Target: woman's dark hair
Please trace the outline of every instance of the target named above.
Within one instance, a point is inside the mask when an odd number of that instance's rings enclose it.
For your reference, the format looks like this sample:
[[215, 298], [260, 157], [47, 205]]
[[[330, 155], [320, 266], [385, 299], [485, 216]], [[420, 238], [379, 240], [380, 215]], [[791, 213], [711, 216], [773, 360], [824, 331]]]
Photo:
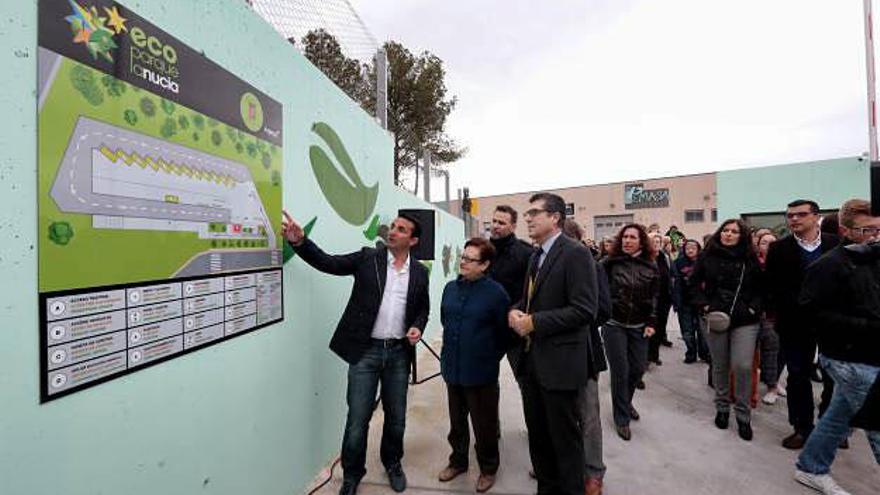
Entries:
[[625, 254], [622, 248], [622, 237], [626, 230], [631, 229], [635, 229], [638, 233], [640, 250], [641, 252], [640, 257], [646, 259], [650, 260], [654, 258], [654, 251], [645, 227], [639, 224], [632, 223], [624, 226], [621, 229], [615, 237], [611, 255], [616, 256]]
[[480, 262], [493, 261], [496, 255], [496, 249], [489, 240], [481, 237], [474, 237], [465, 242], [464, 248], [475, 247], [479, 252]]
[[823, 233], [838, 235], [839, 225], [839, 217], [837, 212], [833, 212], [825, 215], [822, 218], [820, 226], [820, 231]]
[[564, 222], [562, 230], [565, 235], [579, 242], [582, 242], [584, 231], [578, 223], [574, 219], [570, 218], [566, 218]]
[[723, 221], [715, 232], [708, 241], [705, 248], [707, 252], [725, 248], [721, 242], [721, 234], [725, 227], [731, 224], [736, 224], [740, 231], [740, 236], [739, 241], [735, 248], [742, 249], [747, 256], [754, 256], [755, 254], [750, 232], [748, 227], [741, 219], [728, 219]]

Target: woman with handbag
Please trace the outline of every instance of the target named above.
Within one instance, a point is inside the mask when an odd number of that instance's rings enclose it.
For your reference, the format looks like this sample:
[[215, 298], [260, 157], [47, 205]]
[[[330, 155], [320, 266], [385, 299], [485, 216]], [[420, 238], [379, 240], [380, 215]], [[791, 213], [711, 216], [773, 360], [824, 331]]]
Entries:
[[614, 420], [617, 434], [625, 441], [631, 440], [630, 421], [641, 418], [631, 403], [637, 386], [646, 368], [648, 353], [648, 339], [654, 334], [657, 317], [657, 302], [659, 287], [659, 273], [648, 234], [641, 225], [630, 224], [623, 227], [618, 234], [610, 255], [601, 262], [608, 278], [612, 305], [611, 318], [601, 327], [610, 373], [610, 385]]
[[733, 372], [735, 387], [735, 411], [739, 436], [748, 442], [753, 436], [750, 421], [749, 397], [752, 386], [751, 368], [760, 326], [762, 291], [762, 273], [746, 226], [741, 220], [730, 219], [725, 221], [710, 239], [694, 270], [691, 280], [693, 304], [704, 314], [703, 325], [711, 356], [716, 410], [715, 424], [720, 430], [728, 427], [731, 404], [729, 374]]

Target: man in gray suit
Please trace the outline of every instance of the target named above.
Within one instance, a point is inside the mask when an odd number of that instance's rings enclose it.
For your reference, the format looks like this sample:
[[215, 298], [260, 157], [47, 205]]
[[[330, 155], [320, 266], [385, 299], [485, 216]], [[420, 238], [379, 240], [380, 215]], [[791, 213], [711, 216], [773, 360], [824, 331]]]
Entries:
[[590, 369], [590, 328], [597, 313], [598, 289], [595, 261], [585, 246], [564, 236], [561, 229], [565, 219], [565, 202], [558, 194], [540, 193], [530, 197], [530, 209], [525, 212], [529, 235], [538, 247], [531, 259], [522, 301], [509, 314], [509, 324], [522, 338], [522, 356], [515, 371], [522, 388], [524, 412], [529, 435], [530, 455], [538, 482], [538, 494], [584, 494], [584, 451], [579, 409], [580, 395], [594, 371]]

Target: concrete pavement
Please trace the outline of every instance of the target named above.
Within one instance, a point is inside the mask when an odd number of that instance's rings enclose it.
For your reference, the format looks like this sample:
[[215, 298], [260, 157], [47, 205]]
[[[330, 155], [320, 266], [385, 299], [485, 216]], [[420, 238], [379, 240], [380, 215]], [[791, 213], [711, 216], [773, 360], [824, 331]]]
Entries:
[[[645, 378], [647, 389], [636, 394], [635, 406], [641, 413], [641, 421], [632, 423], [633, 440], [625, 443], [614, 433], [607, 373], [603, 373], [600, 382], [605, 462], [608, 467], [604, 493], [608, 495], [664, 494], [761, 495], [804, 495], [815, 493], [793, 481], [795, 452], [782, 448], [779, 441], [789, 433], [784, 398], [771, 407], [761, 403], [753, 413], [754, 440], [746, 443], [738, 438], [733, 418], [729, 430], [718, 430], [713, 424], [712, 390], [706, 385], [706, 366], [702, 364], [683, 365], [684, 346], [673, 317], [670, 322], [670, 335], [675, 347], [660, 349], [663, 366], [652, 368]], [[446, 439], [448, 420], [445, 390], [441, 377], [424, 384], [410, 387], [404, 465], [409, 482], [406, 494], [473, 493], [478, 471], [472, 448], [470, 472], [448, 483], [439, 483], [436, 475], [446, 465], [449, 449]], [[502, 365], [500, 414], [502, 419], [501, 464], [496, 484], [489, 493], [499, 495], [536, 493], [536, 483], [528, 477], [528, 447], [518, 390], [505, 359]], [[832, 473], [840, 484], [854, 495], [874, 495], [880, 493], [880, 467], [875, 463], [863, 431], [857, 429], [850, 439], [851, 449], [839, 451]], [[370, 429], [367, 465], [368, 472], [357, 491], [362, 495], [392, 494], [378, 456], [382, 417], [381, 407], [374, 416]], [[427, 376], [437, 371], [437, 362], [428, 353], [420, 353], [419, 376]], [[337, 465], [332, 481], [316, 493], [322, 495], [335, 495], [341, 483], [341, 470]]]

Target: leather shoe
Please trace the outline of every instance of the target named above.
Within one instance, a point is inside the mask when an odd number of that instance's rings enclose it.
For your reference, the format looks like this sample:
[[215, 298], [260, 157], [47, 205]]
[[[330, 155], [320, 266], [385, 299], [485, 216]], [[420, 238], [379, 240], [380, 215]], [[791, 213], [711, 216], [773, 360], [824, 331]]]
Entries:
[[603, 483], [602, 479], [596, 478], [588, 478], [586, 482], [585, 489], [585, 495], [602, 495]]
[[531, 479], [537, 479], [534, 469], [529, 469], [529, 470], [528, 474]]
[[636, 388], [640, 390], [645, 390], [646, 388], [645, 382], [642, 380], [638, 380], [640, 381], [636, 384]]
[[848, 443], [848, 438], [844, 438], [840, 443], [838, 447], [839, 449], [843, 449], [845, 450], [850, 448], [849, 441]]
[[491, 489], [495, 482], [495, 475], [489, 474], [481, 473], [477, 481], [476, 488], [477, 493], [483, 493]]
[[440, 482], [447, 482], [466, 472], [468, 468], [462, 468], [449, 465], [440, 472], [438, 478]]
[[802, 449], [806, 441], [806, 436], [805, 436], [798, 432], [796, 432], [782, 440], [782, 446], [787, 449], [793, 450], [797, 450]]
[[751, 441], [753, 437], [753, 431], [750, 425], [750, 423], [737, 420], [737, 424], [738, 432], [740, 438], [746, 441]]
[[630, 417], [631, 419], [636, 421], [640, 420], [640, 416], [638, 412], [635, 408], [631, 406], [629, 412]]
[[355, 495], [357, 491], [358, 482], [353, 481], [349, 480], [343, 480], [343, 483], [337, 495]]
[[661, 342], [661, 345], [665, 347], [673, 347], [673, 343], [672, 342], [668, 340], [665, 340]]
[[392, 490], [398, 493], [405, 491], [407, 484], [407, 479], [405, 474], [402, 469], [401, 465], [399, 464], [387, 469], [387, 473]]
[[717, 412], [714, 421], [717, 428], [722, 429], [727, 429], [729, 422], [729, 412]]
[[616, 432], [623, 440], [627, 441], [631, 440], [632, 435], [629, 425], [623, 426], [616, 426]]

